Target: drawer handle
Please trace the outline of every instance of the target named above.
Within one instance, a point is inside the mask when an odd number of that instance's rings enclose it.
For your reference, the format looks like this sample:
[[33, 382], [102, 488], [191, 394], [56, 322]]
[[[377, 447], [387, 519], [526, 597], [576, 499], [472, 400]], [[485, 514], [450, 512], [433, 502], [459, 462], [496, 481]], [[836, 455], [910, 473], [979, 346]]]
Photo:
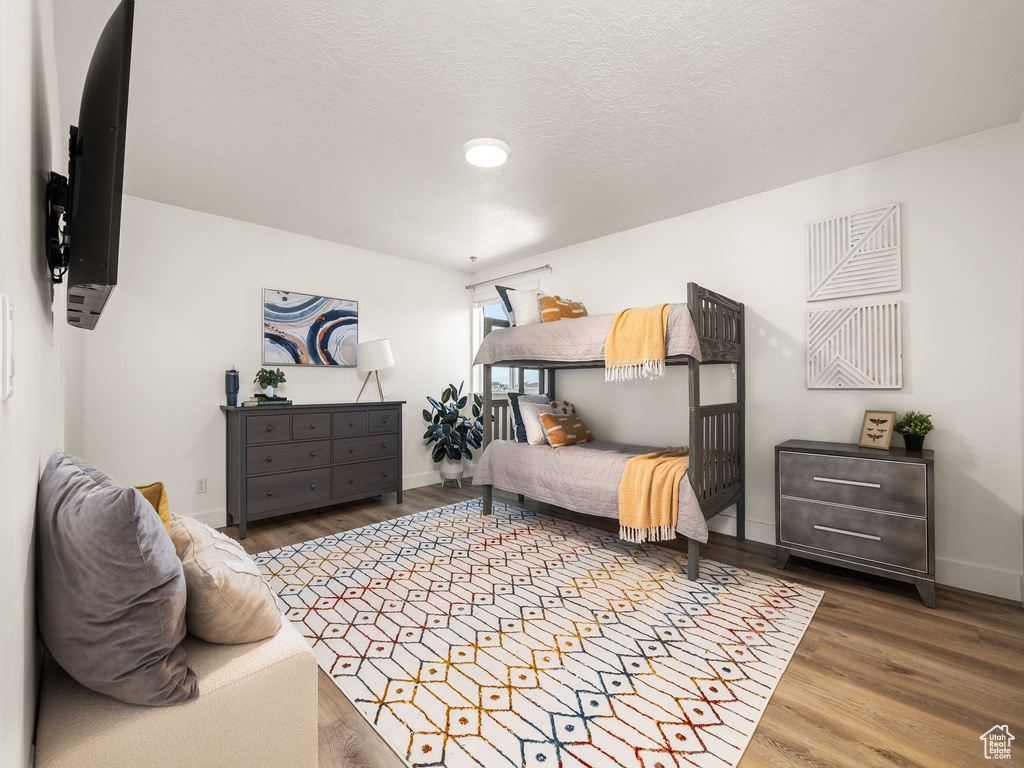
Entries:
[[315, 457], [316, 456], [316, 452], [314, 451], [313, 450], [310, 454], [311, 457]]
[[813, 481], [820, 482], [870, 488], [881, 488], [881, 485], [877, 483], [865, 482], [814, 476]]
[[349, 421], [348, 424], [349, 428], [350, 427], [354, 426], [354, 421]]
[[267, 456], [265, 461], [269, 463], [272, 462], [272, 456]]
[[861, 538], [877, 541], [881, 541], [881, 537], [867, 534], [839, 529], [815, 524], [813, 527], [818, 530], [844, 535]]
[[317, 486], [317, 484], [316, 483], [312, 483], [310, 487], [311, 487], [312, 490], [315, 490]]
[[350, 454], [354, 452], [354, 448], [349, 446], [348, 451]]
[[385, 477], [386, 478], [388, 473], [387, 472], [383, 472], [383, 477]]
[[273, 492], [272, 490], [268, 490], [267, 492], [267, 496], [269, 497], [273, 496]]
[[353, 477], [348, 479], [349, 484], [352, 484], [354, 481]]
[[272, 424], [267, 426], [266, 430], [268, 433], [273, 431], [274, 430], [274, 426]]
[[385, 417], [382, 420], [383, 425], [388, 423], [388, 419], [389, 418]]
[[386, 450], [388, 448], [388, 444], [386, 443], [384, 443], [382, 447], [382, 449]]
[[316, 424], [314, 423], [312, 424], [310, 424], [310, 429], [314, 429], [316, 428]]

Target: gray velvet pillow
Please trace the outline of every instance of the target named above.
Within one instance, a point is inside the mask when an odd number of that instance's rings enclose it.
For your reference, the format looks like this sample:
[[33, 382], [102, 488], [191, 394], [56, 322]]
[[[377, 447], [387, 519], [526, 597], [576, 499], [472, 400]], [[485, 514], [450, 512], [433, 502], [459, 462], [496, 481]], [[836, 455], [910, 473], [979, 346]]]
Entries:
[[106, 474], [72, 456], [58, 452], [51, 455], [40, 481], [37, 508], [38, 571], [37, 586], [37, 613], [43, 644], [56, 661], [73, 677], [87, 687], [129, 703], [161, 707], [189, 700], [198, 695], [198, 684], [180, 644], [185, 634], [186, 589], [183, 571], [172, 542], [156, 511], [136, 489], [121, 487]]

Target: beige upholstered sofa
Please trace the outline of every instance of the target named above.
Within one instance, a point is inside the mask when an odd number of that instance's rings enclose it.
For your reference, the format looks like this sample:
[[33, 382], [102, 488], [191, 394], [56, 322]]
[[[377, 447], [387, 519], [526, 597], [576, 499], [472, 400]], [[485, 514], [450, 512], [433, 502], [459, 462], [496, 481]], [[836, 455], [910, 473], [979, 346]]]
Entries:
[[200, 695], [192, 701], [165, 708], [152, 708], [127, 704], [84, 688], [49, 659], [43, 675], [36, 749], [36, 768], [83, 768], [88, 765], [109, 768], [167, 768], [173, 766], [232, 768], [263, 766], [311, 768], [317, 765], [317, 666], [313, 652], [291, 623], [284, 620], [278, 635], [265, 641], [241, 645], [214, 645], [188, 636], [185, 641], [189, 664], [198, 677]]

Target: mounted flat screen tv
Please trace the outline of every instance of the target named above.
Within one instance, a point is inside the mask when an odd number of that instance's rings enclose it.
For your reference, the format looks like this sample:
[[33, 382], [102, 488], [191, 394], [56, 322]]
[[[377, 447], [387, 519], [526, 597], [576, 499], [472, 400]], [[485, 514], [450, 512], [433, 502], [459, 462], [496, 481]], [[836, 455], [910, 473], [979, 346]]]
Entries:
[[[48, 234], [50, 268], [54, 282], [67, 281], [67, 319], [70, 325], [86, 329], [94, 328], [117, 281], [123, 181], [134, 5], [134, 0], [122, 0], [109, 19], [98, 40], [84, 83], [78, 125], [70, 128], [68, 179], [52, 174], [48, 192], [50, 204], [50, 227]], [[62, 236], [54, 232], [54, 209], [64, 212]]]

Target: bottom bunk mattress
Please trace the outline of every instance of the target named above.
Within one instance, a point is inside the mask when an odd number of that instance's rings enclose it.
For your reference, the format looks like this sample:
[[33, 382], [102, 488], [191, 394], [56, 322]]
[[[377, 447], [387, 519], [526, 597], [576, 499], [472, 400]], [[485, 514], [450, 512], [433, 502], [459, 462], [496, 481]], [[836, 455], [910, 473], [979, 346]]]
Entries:
[[[554, 449], [548, 445], [537, 446], [505, 440], [493, 440], [483, 452], [474, 479], [475, 484], [488, 485], [578, 512], [618, 520], [618, 488], [628, 460], [635, 456], [663, 449], [603, 441], [597, 441]], [[687, 475], [680, 484], [677, 532], [695, 541], [706, 542], [708, 538], [707, 525]]]

